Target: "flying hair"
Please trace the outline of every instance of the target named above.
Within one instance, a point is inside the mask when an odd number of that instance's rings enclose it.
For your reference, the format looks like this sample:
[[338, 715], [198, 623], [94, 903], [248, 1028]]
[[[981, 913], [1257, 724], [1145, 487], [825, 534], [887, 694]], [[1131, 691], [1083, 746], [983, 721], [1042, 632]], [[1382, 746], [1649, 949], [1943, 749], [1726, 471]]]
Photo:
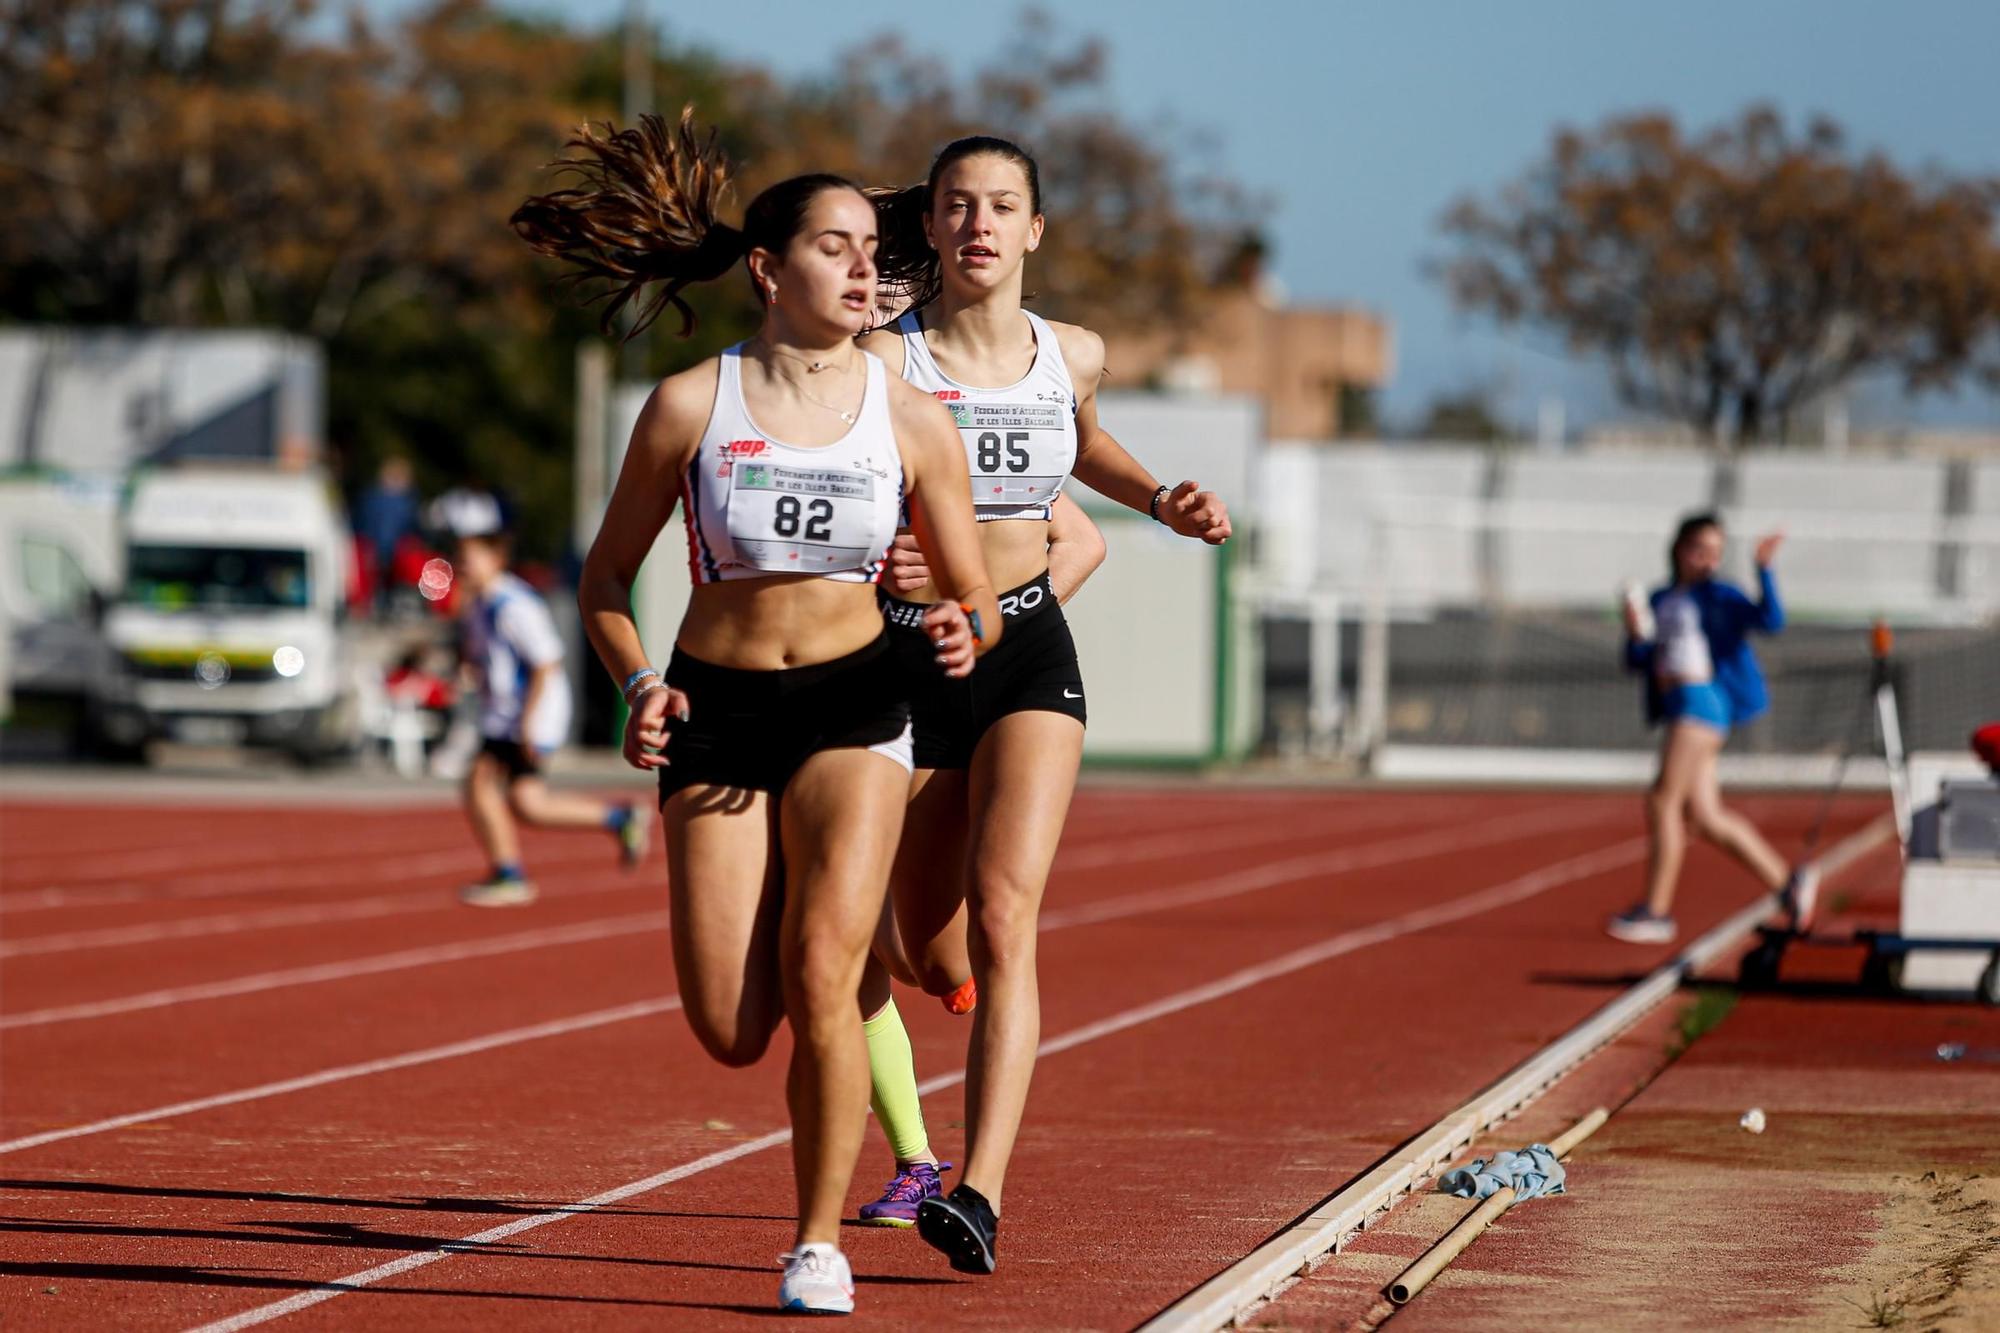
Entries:
[[[681, 294], [689, 285], [721, 278], [757, 248], [780, 255], [800, 230], [811, 202], [826, 189], [861, 190], [838, 175], [819, 173], [791, 177], [764, 190], [749, 204], [741, 229], [722, 222], [718, 215], [730, 191], [735, 169], [717, 144], [715, 130], [701, 131], [689, 104], [672, 127], [658, 115], [642, 115], [635, 129], [585, 123], [565, 142], [566, 154], [550, 165], [574, 185], [527, 199], [509, 219], [516, 233], [536, 252], [561, 260], [571, 268], [560, 281], [573, 285], [596, 281], [607, 284], [586, 300], [606, 303], [600, 325], [608, 335], [628, 305], [636, 311], [627, 339], [645, 331], [669, 305], [681, 315], [680, 337], [692, 335], [698, 321]], [[760, 305], [770, 299], [752, 280]]]

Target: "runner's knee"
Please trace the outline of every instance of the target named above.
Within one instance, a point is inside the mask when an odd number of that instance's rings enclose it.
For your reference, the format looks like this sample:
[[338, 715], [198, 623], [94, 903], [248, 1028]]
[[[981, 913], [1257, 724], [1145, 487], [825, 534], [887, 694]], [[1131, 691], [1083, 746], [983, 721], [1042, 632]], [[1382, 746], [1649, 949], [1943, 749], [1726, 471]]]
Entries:
[[734, 1011], [725, 1011], [719, 1006], [697, 1004], [688, 1006], [686, 1013], [690, 1026], [705, 1051], [717, 1062], [732, 1068], [746, 1067], [757, 1062], [767, 1050], [776, 1027], [775, 1015], [768, 1019], [742, 1012], [743, 1007], [740, 1003]]
[[975, 919], [985, 954], [990, 962], [1003, 966], [1014, 960], [1033, 957], [1039, 909], [1039, 893], [1029, 886], [1008, 880], [1004, 875], [980, 875]]

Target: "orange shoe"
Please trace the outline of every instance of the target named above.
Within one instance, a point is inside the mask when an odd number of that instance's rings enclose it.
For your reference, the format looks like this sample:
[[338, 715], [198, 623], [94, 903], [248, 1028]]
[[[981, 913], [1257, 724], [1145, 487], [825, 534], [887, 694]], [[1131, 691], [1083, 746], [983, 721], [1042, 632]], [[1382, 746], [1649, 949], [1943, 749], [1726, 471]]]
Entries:
[[976, 979], [969, 978], [968, 980], [942, 999], [942, 1003], [949, 1013], [959, 1017], [968, 1014], [976, 1007], [978, 1000]]

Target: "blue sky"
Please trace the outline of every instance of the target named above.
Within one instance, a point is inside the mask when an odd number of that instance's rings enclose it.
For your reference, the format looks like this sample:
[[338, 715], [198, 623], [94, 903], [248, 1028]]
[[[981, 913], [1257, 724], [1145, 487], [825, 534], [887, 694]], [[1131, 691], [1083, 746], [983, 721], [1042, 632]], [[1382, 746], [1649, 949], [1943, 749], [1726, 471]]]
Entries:
[[[1589, 125], [1613, 112], [1662, 107], [1695, 128], [1729, 117], [1752, 100], [1768, 100], [1790, 115], [1830, 113], [1859, 145], [1882, 148], [1907, 164], [1932, 163], [1962, 171], [2000, 173], [2000, 3], [1990, 0], [1672, 0], [1319, 0], [1073, 0], [1048, 7], [1063, 34], [1097, 34], [1109, 44], [1112, 104], [1141, 125], [1199, 119], [1211, 125], [1231, 174], [1277, 199], [1269, 224], [1275, 273], [1294, 299], [1356, 302], [1384, 312], [1395, 323], [1400, 366], [1386, 402], [1393, 415], [1412, 416], [1437, 392], [1482, 384], [1500, 391], [1524, 420], [1546, 393], [1565, 397], [1572, 422], [1614, 412], [1599, 373], [1572, 364], [1546, 338], [1505, 336], [1458, 318], [1420, 263], [1438, 248], [1434, 221], [1450, 200], [1469, 190], [1489, 191], [1535, 159], [1557, 124]], [[731, 0], [725, 5], [648, 0], [648, 13], [676, 38], [790, 74], [826, 73], [843, 49], [884, 31], [971, 68], [986, 44], [1006, 41], [1018, 6], [868, 1]], [[1904, 404], [1892, 390], [1870, 388], [1852, 406], [1858, 424], [1910, 416], [1964, 424], [2000, 422], [2000, 397], [1984, 394]], [[616, 17], [621, 0], [569, 0], [561, 10], [587, 22]]]

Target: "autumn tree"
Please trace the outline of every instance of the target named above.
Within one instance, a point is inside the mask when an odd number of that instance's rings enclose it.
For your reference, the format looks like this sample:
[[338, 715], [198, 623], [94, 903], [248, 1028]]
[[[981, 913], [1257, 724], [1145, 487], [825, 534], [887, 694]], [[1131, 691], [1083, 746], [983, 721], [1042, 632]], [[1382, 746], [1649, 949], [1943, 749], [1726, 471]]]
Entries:
[[[433, 0], [394, 19], [318, 14], [310, 0], [0, 0], [0, 319], [87, 324], [274, 327], [316, 336], [327, 348], [331, 437], [351, 483], [368, 477], [385, 452], [409, 452], [429, 490], [475, 472], [515, 493], [531, 552], [567, 546], [573, 351], [595, 320], [555, 294], [551, 271], [513, 237], [506, 219], [526, 195], [548, 187], [547, 165], [578, 121], [617, 117], [623, 61], [619, 32], [512, 14], [481, 0]], [[691, 101], [741, 168], [735, 209], [776, 178], [807, 170], [838, 170], [873, 183], [917, 180], [947, 139], [973, 130], [1016, 137], [1042, 155], [1051, 231], [1030, 275], [1048, 310], [1092, 323], [1161, 318], [1197, 306], [1227, 186], [1188, 183], [1185, 145], [1158, 143], [1104, 107], [1104, 48], [1031, 18], [988, 66], [968, 76], [886, 39], [862, 45], [822, 79], [794, 81], [663, 40], [651, 52], [656, 105], [670, 114]], [[689, 342], [658, 325], [641, 343], [648, 374], [680, 368], [755, 329], [759, 313], [744, 282], [717, 282], [691, 294], [702, 324]]]
[[1559, 131], [1547, 157], [1490, 200], [1462, 199], [1442, 221], [1456, 252], [1435, 265], [1459, 308], [1558, 332], [1574, 351], [1603, 359], [1621, 399], [1633, 407], [1685, 420], [1712, 438], [1752, 441], [1784, 434], [1793, 413], [1865, 371], [1893, 370], [1911, 390], [1950, 384], [1988, 355], [2000, 333], [2000, 181], [1906, 172], [1881, 154], [1850, 151], [1838, 127], [1821, 118], [1794, 135], [1774, 111], [1757, 106], [1728, 125], [1690, 139], [1664, 114], [1618, 117], [1589, 132]]

